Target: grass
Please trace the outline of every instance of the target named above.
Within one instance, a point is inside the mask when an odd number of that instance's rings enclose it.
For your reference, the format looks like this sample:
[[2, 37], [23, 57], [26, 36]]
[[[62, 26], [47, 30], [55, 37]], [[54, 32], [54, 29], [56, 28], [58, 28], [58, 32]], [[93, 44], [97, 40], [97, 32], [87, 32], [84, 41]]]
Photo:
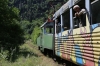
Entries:
[[39, 58], [38, 54], [41, 52], [37, 51], [36, 47], [37, 49], [37, 46], [35, 45], [33, 45], [31, 41], [27, 41], [24, 45], [20, 46], [20, 51], [18, 55], [18, 56], [14, 62], [12, 62], [2, 59], [0, 61], [0, 66], [41, 66], [39, 65], [42, 60], [40, 59], [42, 58]]
[[30, 40], [28, 41], [26, 41], [21, 47], [20, 45], [20, 50], [16, 58], [13, 59], [15, 59], [14, 62], [11, 62], [4, 59], [0, 59], [0, 66], [60, 66], [58, 64], [54, 62], [51, 58], [45, 57], [38, 49], [37, 45], [33, 44]]

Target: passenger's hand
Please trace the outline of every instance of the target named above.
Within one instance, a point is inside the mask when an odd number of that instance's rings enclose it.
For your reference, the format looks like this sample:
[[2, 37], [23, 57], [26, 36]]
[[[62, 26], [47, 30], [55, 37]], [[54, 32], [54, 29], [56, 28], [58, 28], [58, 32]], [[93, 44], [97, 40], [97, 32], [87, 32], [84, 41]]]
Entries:
[[78, 17], [78, 13], [75, 13], [75, 17]]

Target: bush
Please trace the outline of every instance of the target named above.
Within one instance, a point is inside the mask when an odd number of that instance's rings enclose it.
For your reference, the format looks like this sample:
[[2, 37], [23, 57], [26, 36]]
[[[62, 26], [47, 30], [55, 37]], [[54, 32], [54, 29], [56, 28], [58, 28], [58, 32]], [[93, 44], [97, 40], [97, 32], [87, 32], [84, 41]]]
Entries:
[[34, 43], [36, 44], [36, 41], [41, 31], [40, 27], [38, 27], [36, 26], [33, 31], [31, 37]]

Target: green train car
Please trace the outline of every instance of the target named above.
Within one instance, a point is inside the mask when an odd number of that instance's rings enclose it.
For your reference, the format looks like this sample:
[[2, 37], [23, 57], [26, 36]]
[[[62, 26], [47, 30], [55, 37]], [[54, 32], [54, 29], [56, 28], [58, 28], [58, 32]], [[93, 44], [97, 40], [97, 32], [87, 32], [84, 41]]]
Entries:
[[54, 45], [53, 47], [54, 43], [53, 45], [54, 38], [53, 40], [54, 32], [54, 28], [53, 30], [54, 26], [54, 22], [45, 22], [41, 27], [41, 31], [42, 31], [37, 39], [37, 43], [39, 50], [43, 51], [41, 52], [46, 52], [47, 50], [52, 51], [53, 51], [53, 49]]

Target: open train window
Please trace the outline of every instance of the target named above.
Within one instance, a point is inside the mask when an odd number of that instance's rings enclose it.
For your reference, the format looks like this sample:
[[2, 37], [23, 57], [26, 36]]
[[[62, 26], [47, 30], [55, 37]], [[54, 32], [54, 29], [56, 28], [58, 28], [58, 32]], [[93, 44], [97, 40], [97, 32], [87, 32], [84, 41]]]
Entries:
[[56, 33], [60, 33], [61, 31], [61, 22], [60, 15], [56, 20]]
[[100, 23], [100, 0], [93, 0], [91, 3], [91, 8], [92, 20], [92, 24]]
[[[78, 28], [81, 27], [86, 26], [86, 12], [87, 14], [85, 6], [85, 0], [80, 0], [79, 2], [75, 3], [75, 5], [73, 7], [77, 5], [79, 6], [79, 9], [78, 10], [74, 9], [73, 10], [73, 20], [74, 24], [73, 22], [74, 28]], [[74, 15], [77, 13], [79, 14], [81, 11], [81, 15], [77, 16]]]
[[53, 34], [53, 28], [51, 27], [46, 27], [45, 30], [45, 34]]
[[70, 10], [67, 10], [63, 15], [63, 30], [69, 30], [70, 28]]
[[42, 25], [43, 31], [43, 33], [46, 34], [53, 34], [53, 24], [55, 23], [51, 22], [46, 22]]

